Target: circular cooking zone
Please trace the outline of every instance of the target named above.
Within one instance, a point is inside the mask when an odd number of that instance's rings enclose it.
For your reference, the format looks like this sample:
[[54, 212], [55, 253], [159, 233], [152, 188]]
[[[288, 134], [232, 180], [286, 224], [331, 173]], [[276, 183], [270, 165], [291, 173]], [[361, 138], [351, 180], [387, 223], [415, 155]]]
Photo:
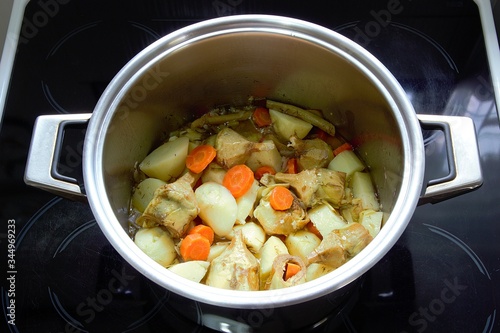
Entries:
[[[1, 215], [6, 255], [4, 265], [7, 278], [1, 285], [4, 322], [0, 323], [1, 332], [217, 332], [375, 332], [448, 331], [493, 332], [499, 323], [495, 303], [499, 297], [499, 208], [500, 129], [495, 94], [498, 90], [499, 53], [488, 1], [375, 1], [363, 3], [341, 0], [326, 4], [321, 1], [296, 2], [252, 1], [143, 0], [140, 6], [129, 0], [55, 0], [33, 1], [15, 0], [0, 66], [0, 177]], [[153, 261], [135, 244], [130, 232], [130, 199], [137, 180], [133, 172], [138, 162], [177, 130], [216, 107], [255, 105], [248, 99], [257, 97], [319, 111], [333, 124], [338, 135], [356, 146], [354, 151], [368, 165], [384, 211], [384, 226], [368, 247], [335, 271], [312, 281], [284, 289], [249, 292], [226, 290], [188, 281]], [[471, 165], [482, 171], [482, 186], [476, 179], [441, 197], [442, 176], [459, 180], [471, 174]], [[236, 20], [239, 14], [280, 15], [271, 22], [256, 20], [249, 26]], [[465, 147], [466, 168], [453, 162], [449, 153]], [[339, 36], [297, 24], [296, 18], [334, 30]], [[203, 22], [196, 32], [187, 26], [222, 16], [226, 26]], [[358, 45], [345, 44], [344, 36]], [[459, 145], [449, 145], [449, 135]], [[54, 181], [65, 186], [52, 188]]]

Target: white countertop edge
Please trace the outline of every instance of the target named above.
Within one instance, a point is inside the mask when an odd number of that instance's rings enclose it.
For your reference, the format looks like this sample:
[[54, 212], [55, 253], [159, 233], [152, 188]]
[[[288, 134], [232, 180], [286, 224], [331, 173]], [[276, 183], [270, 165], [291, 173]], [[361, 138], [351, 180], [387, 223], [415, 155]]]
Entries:
[[12, 70], [16, 53], [24, 12], [26, 6], [29, 0], [14, 0], [11, 13], [0, 64], [0, 124], [1, 126], [8, 91], [10, 80]]
[[492, 6], [489, 0], [474, 0], [478, 6], [480, 15], [487, 56], [489, 64], [490, 72], [496, 103], [497, 112], [500, 119], [500, 49], [493, 15]]

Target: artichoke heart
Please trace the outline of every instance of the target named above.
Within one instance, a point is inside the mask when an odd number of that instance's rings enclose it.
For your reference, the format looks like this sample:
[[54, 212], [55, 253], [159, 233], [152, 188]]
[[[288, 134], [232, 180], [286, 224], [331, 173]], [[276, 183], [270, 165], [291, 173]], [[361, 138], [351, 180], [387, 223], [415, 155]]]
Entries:
[[219, 256], [212, 260], [206, 280], [207, 285], [219, 288], [234, 290], [248, 290], [250, 291], [259, 290], [259, 263], [252, 253], [249, 251], [244, 243], [241, 230], [237, 230], [230, 244]]
[[301, 170], [311, 169], [318, 168], [326, 168], [330, 162], [334, 157], [332, 149], [329, 144], [322, 140], [317, 138], [308, 140], [302, 140], [294, 136], [290, 138], [290, 146], [294, 148], [295, 152], [298, 157], [298, 163]]
[[178, 238], [184, 235], [190, 223], [198, 215], [199, 210], [194, 192], [192, 186], [200, 176], [194, 176], [189, 172], [176, 181], [159, 187], [154, 193], [154, 196], [146, 208], [142, 216], [138, 218], [137, 223], [144, 227], [151, 227], [155, 225], [164, 225], [169, 231], [173, 237]]
[[365, 227], [359, 223], [354, 222], [343, 228], [333, 230], [325, 237], [323, 239], [318, 247], [308, 255], [307, 260], [308, 264], [318, 262], [323, 263], [334, 268], [338, 268], [348, 260], [356, 255], [370, 243], [373, 238]]
[[297, 194], [307, 207], [312, 207], [323, 200], [329, 202], [335, 207], [339, 207], [344, 196], [345, 184], [345, 173], [331, 170], [324, 168], [314, 168], [316, 169], [304, 170], [297, 174], [277, 173], [274, 177], [275, 181], [279, 183], [287, 183]]
[[228, 169], [237, 164], [244, 164], [253, 152], [268, 151], [276, 149], [273, 141], [255, 142], [250, 141], [230, 128], [223, 128], [217, 135], [215, 143], [215, 147], [217, 150], [217, 154], [216, 159], [218, 164], [223, 166]]
[[[270, 276], [266, 282], [265, 287], [266, 290], [274, 289], [278, 289], [285, 288], [297, 285], [306, 282], [306, 266], [301, 258], [297, 256], [293, 256], [288, 254], [278, 254], [274, 260]], [[285, 272], [287, 268], [287, 263], [292, 263], [300, 266], [300, 270], [296, 274], [289, 278], [285, 280]]]
[[335, 233], [339, 236], [341, 242], [346, 252], [349, 257], [353, 257], [356, 255], [370, 243], [373, 238], [368, 231], [362, 224], [358, 223], [352, 223], [347, 226], [333, 231]]
[[264, 190], [263, 190], [261, 199], [258, 206], [254, 209], [254, 216], [259, 222], [267, 234], [273, 235], [277, 234], [288, 235], [303, 228], [309, 221], [305, 206], [298, 198], [294, 197], [292, 205], [288, 210], [280, 211], [274, 210], [271, 205], [269, 199], [272, 189], [276, 186], [270, 186]]
[[317, 248], [310, 253], [307, 258], [308, 264], [314, 263], [318, 262], [323, 263], [333, 268], [337, 268], [344, 264], [347, 260], [344, 247], [338, 234], [333, 231], [323, 238], [323, 239]]

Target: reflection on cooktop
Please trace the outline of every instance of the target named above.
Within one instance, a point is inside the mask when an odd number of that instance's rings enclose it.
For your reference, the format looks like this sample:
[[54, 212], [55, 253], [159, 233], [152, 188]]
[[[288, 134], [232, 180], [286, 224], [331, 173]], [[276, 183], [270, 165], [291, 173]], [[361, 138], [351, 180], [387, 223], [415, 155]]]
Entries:
[[[87, 203], [73, 202], [24, 185], [23, 176], [34, 120], [40, 114], [91, 112], [105, 88], [122, 66], [141, 50], [165, 34], [200, 20], [226, 15], [253, 13], [277, 14], [308, 20], [335, 30], [364, 46], [392, 72], [404, 88], [417, 113], [465, 116], [473, 118], [479, 142], [484, 183], [478, 190], [437, 204], [418, 207], [405, 233], [388, 254], [358, 281], [351, 295], [338, 305], [333, 299], [331, 315], [312, 326], [301, 328], [299, 332], [491, 332], [500, 330], [496, 307], [499, 291], [500, 250], [499, 201], [500, 130], [477, 5], [472, 1], [374, 1], [367, 3], [345, 0], [335, 2], [290, 0], [286, 2], [245, 0], [183, 1], [143, 1], [140, 6], [129, 0], [48, 1], [27, 3], [0, 133], [0, 214], [3, 225], [1, 242], [7, 248], [7, 220], [15, 227], [15, 297], [9, 294], [12, 285], [4, 278], [1, 295], [4, 318], [10, 319], [8, 305], [15, 299], [15, 325], [2, 324], [1, 332], [99, 332], [213, 332], [199, 324], [210, 318], [197, 306], [150, 281], [118, 255], [99, 228]], [[447, 172], [445, 145], [440, 135], [426, 132], [426, 172], [431, 177]], [[60, 158], [67, 161], [74, 177], [81, 177], [80, 157], [74, 158], [81, 149], [78, 137], [85, 131], [75, 128], [75, 147]], [[249, 325], [238, 326], [227, 322], [226, 331], [237, 327], [250, 331]], [[187, 315], [200, 319], [196, 323], [186, 319]]]

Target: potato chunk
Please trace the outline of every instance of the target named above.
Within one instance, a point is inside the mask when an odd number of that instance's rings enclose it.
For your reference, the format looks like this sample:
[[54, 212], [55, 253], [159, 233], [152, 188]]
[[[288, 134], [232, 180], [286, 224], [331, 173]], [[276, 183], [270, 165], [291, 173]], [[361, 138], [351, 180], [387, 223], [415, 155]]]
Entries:
[[361, 200], [363, 209], [372, 209], [376, 211], [379, 210], [379, 204], [373, 184], [369, 173], [361, 172], [354, 172], [351, 180], [352, 190], [354, 198], [358, 198]]
[[236, 201], [229, 190], [222, 185], [214, 182], [209, 182], [201, 185], [195, 191], [195, 196], [198, 203], [199, 211], [199, 215], [204, 222], [211, 227], [218, 236], [225, 236], [230, 234], [236, 221], [238, 209]]
[[249, 250], [254, 253], [258, 252], [266, 241], [266, 234], [264, 230], [263, 230], [261, 226], [253, 222], [249, 222], [242, 225], [238, 225], [233, 228], [235, 233], [240, 229], [242, 233], [243, 239]]
[[269, 108], [269, 111], [275, 132], [283, 139], [287, 141], [294, 135], [301, 139], [303, 139], [309, 132], [313, 126], [309, 123], [300, 119], [280, 112]]
[[369, 232], [372, 237], [375, 237], [381, 229], [383, 217], [383, 212], [375, 211], [368, 209], [369, 210], [365, 210], [360, 213], [360, 222]]
[[132, 206], [142, 213], [146, 208], [151, 200], [152, 200], [154, 196], [154, 192], [161, 186], [167, 184], [163, 181], [155, 178], [147, 178], [137, 185], [132, 196]]
[[242, 224], [246, 223], [246, 217], [253, 215], [254, 206], [255, 206], [258, 194], [260, 187], [258, 181], [254, 180], [251, 188], [245, 194], [240, 197], [236, 199], [236, 201], [238, 208], [237, 219], [237, 223]]
[[316, 235], [308, 231], [304, 230], [301, 230], [289, 235], [286, 239], [285, 243], [287, 247], [290, 254], [302, 258], [305, 262], [309, 254], [314, 251], [314, 249], [318, 247], [321, 241]]
[[328, 165], [328, 169], [342, 172], [346, 173], [346, 179], [350, 179], [355, 172], [359, 172], [364, 170], [365, 166], [358, 157], [352, 150], [345, 150], [333, 158]]
[[319, 263], [311, 263], [307, 268], [306, 277], [306, 281], [310, 281], [325, 275], [334, 270], [335, 269], [327, 265]]
[[178, 275], [188, 279], [194, 282], [200, 282], [206, 274], [208, 270], [210, 263], [206, 261], [200, 261], [194, 260], [196, 261], [191, 261], [180, 263], [169, 268], [169, 270], [177, 274]]
[[308, 213], [311, 221], [318, 230], [323, 237], [326, 237], [329, 233], [335, 229], [343, 228], [347, 225], [346, 223], [339, 213], [332, 207], [328, 204], [320, 204], [309, 210]]
[[147, 176], [163, 180], [167, 182], [172, 178], [178, 177], [185, 168], [185, 161], [188, 153], [189, 141], [188, 137], [180, 137], [172, 141], [168, 141], [151, 152], [139, 165], [139, 167]]
[[264, 289], [265, 282], [266, 282], [271, 272], [274, 260], [280, 254], [289, 254], [288, 250], [285, 244], [279, 238], [275, 236], [271, 236], [267, 240], [262, 247], [259, 252], [260, 258], [260, 281], [261, 289]]
[[159, 227], [155, 227], [151, 228], [144, 228], [137, 231], [134, 241], [137, 246], [147, 255], [156, 262], [165, 267], [169, 266], [176, 258], [177, 254], [173, 240], [168, 232]]

